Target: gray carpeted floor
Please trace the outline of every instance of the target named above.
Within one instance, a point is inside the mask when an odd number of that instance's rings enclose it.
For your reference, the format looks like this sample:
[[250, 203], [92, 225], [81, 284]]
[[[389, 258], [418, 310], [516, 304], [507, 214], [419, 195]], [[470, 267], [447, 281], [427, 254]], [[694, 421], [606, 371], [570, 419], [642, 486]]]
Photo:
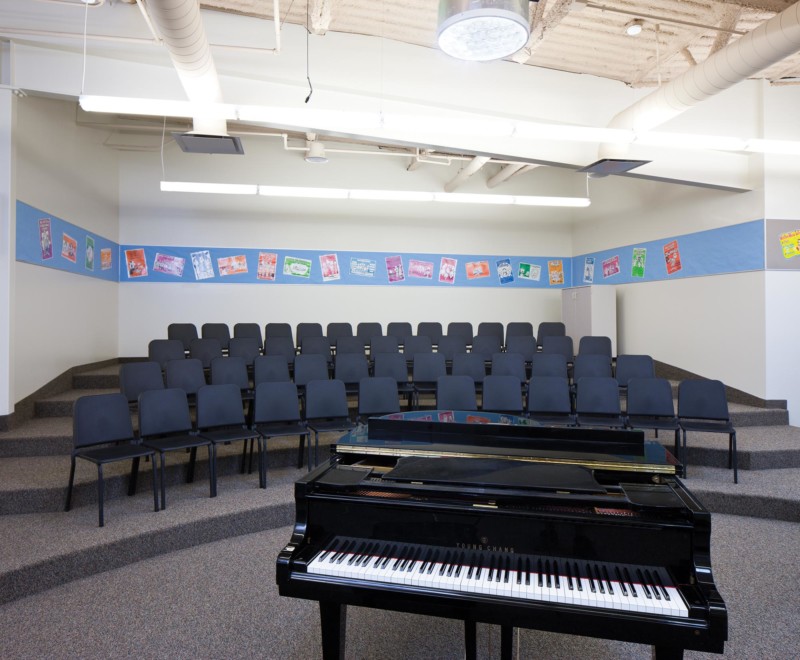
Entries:
[[[285, 528], [241, 536], [168, 554], [77, 581], [0, 607], [3, 632], [0, 642], [0, 658], [8, 660], [27, 658], [263, 658], [280, 660], [321, 657], [316, 603], [278, 597], [274, 579], [275, 557], [289, 537], [291, 528]], [[800, 580], [796, 560], [800, 536], [799, 524], [733, 516], [713, 515], [712, 545], [715, 580], [729, 608], [730, 639], [725, 655], [730, 658], [797, 658], [800, 651]], [[348, 614], [348, 659], [462, 658], [462, 628], [460, 622], [352, 607]], [[649, 647], [524, 630], [515, 642], [517, 658], [650, 658]], [[479, 625], [479, 657], [487, 658], [499, 656], [499, 629]], [[704, 657], [689, 652], [687, 657]]]

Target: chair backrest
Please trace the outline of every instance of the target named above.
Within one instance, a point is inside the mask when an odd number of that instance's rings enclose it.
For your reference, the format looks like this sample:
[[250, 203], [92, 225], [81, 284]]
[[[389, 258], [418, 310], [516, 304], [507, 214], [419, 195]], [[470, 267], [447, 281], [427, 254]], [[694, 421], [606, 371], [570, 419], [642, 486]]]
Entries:
[[398, 338], [399, 343], [404, 344], [408, 337], [413, 336], [413, 329], [410, 322], [390, 322], [387, 326], [387, 330], [386, 334], [390, 336], [394, 336]]
[[662, 378], [648, 377], [635, 377], [628, 380], [627, 403], [627, 412], [629, 416], [675, 417], [672, 387], [668, 380]]
[[231, 336], [229, 326], [225, 323], [204, 323], [201, 328], [201, 338], [211, 338], [218, 339], [223, 350], [227, 349]]
[[474, 336], [473, 326], [471, 322], [450, 322], [447, 326], [446, 336], [455, 337], [462, 337], [467, 345], [472, 343]]
[[482, 396], [482, 409], [487, 411], [517, 413], [521, 413], [523, 409], [522, 392], [519, 381], [515, 376], [507, 375], [489, 375], [484, 378]]
[[253, 423], [258, 424], [276, 422], [295, 422], [301, 419], [297, 386], [292, 381], [274, 381], [272, 382], [261, 382], [256, 387], [254, 401]]
[[546, 336], [566, 336], [566, 331], [565, 324], [562, 322], [541, 322], [538, 327], [536, 335], [539, 348], [543, 347], [543, 341]]
[[408, 383], [408, 367], [405, 359], [403, 355], [394, 353], [383, 353], [375, 356], [373, 364], [373, 372], [375, 377], [391, 377], [398, 383]]
[[356, 336], [360, 337], [363, 341], [365, 346], [369, 346], [371, 337], [381, 336], [383, 333], [381, 324], [377, 322], [361, 322], [357, 324], [356, 332]]
[[279, 355], [284, 357], [289, 365], [293, 365], [296, 354], [294, 343], [291, 337], [283, 336], [266, 336], [264, 344], [264, 355]]
[[120, 441], [132, 440], [134, 436], [131, 420], [131, 415], [127, 399], [122, 393], [101, 394], [82, 396], [76, 400], [73, 412], [73, 444], [75, 448]]
[[210, 378], [211, 384], [215, 385], [222, 384], [234, 384], [241, 390], [249, 389], [249, 380], [246, 363], [242, 357], [218, 357], [211, 361]]
[[354, 336], [352, 324], [348, 322], [332, 322], [327, 324], [325, 334], [329, 339], [331, 344], [335, 344], [337, 339], [340, 337], [352, 337]]
[[520, 382], [525, 382], [527, 377], [524, 357], [519, 353], [498, 353], [492, 354], [491, 363], [491, 375], [498, 376], [512, 376], [518, 380], [518, 390]]
[[248, 367], [252, 367], [256, 358], [260, 355], [260, 350], [259, 339], [252, 337], [235, 337], [230, 340], [228, 355], [231, 357], [239, 357], [243, 359]]
[[200, 359], [205, 369], [210, 368], [211, 362], [214, 358], [222, 356], [222, 345], [218, 339], [214, 338], [201, 338], [190, 341], [189, 357]]
[[336, 379], [328, 380], [313, 380], [306, 384], [306, 419], [345, 418], [349, 416], [346, 388], [343, 381]]
[[451, 371], [451, 375], [465, 375], [471, 377], [475, 383], [483, 383], [486, 373], [486, 365], [484, 357], [476, 353], [473, 352], [469, 353], [458, 353], [453, 356], [453, 361]]
[[521, 354], [526, 362], [532, 362], [533, 358], [537, 351], [536, 341], [533, 335], [509, 335], [506, 339], [506, 351], [510, 353], [517, 353]]
[[443, 328], [441, 322], [419, 322], [417, 326], [417, 336], [425, 336], [429, 337], [434, 345], [437, 345], [443, 334]]
[[164, 382], [161, 367], [157, 362], [149, 361], [145, 362], [133, 362], [121, 364], [119, 371], [120, 391], [129, 403], [137, 402], [139, 396], [143, 391], [164, 389]]
[[362, 378], [359, 383], [358, 400], [358, 413], [359, 417], [389, 414], [400, 412], [398, 389], [396, 380], [392, 377], [373, 376]]
[[566, 377], [556, 376], [539, 376], [530, 380], [528, 392], [527, 412], [533, 415], [537, 413], [569, 415], [572, 411], [572, 403], [569, 382]]
[[175, 339], [156, 339], [150, 341], [148, 345], [148, 360], [159, 363], [163, 371], [167, 362], [172, 360], [185, 358], [185, 351], [182, 341]]
[[335, 343], [336, 355], [347, 353], [355, 353], [365, 355], [365, 347], [362, 339], [355, 336], [341, 336], [335, 339]]
[[312, 322], [299, 322], [296, 327], [296, 346], [300, 348], [304, 339], [307, 337], [320, 337], [324, 336], [322, 325], [320, 323]]
[[300, 354], [320, 354], [326, 357], [327, 361], [332, 359], [332, 351], [330, 342], [328, 338], [324, 336], [318, 336], [314, 335], [304, 337], [300, 342]]
[[486, 336], [488, 335], [498, 337], [501, 345], [503, 345], [505, 334], [504, 325], [500, 322], [480, 322], [477, 329], [477, 336]]
[[294, 383], [300, 387], [305, 387], [311, 380], [320, 380], [328, 378], [328, 362], [324, 355], [311, 353], [298, 355], [295, 359], [294, 368]]
[[184, 433], [192, 431], [192, 424], [187, 396], [183, 389], [175, 388], [168, 388], [163, 390], [149, 390], [141, 393], [139, 397], [138, 415], [139, 423], [139, 433], [142, 438], [173, 433]]
[[198, 430], [227, 426], [245, 426], [245, 418], [240, 389], [234, 384], [214, 384], [201, 387], [197, 394], [197, 408], [196, 417]]
[[406, 361], [410, 363], [416, 353], [431, 353], [433, 350], [433, 343], [430, 337], [423, 335], [417, 335], [415, 336], [407, 336], [404, 341], [403, 350]]
[[620, 387], [627, 387], [628, 383], [631, 378], [655, 378], [655, 372], [654, 363], [651, 356], [647, 355], [628, 355], [624, 354], [617, 357], [615, 374]]
[[380, 353], [399, 353], [399, 342], [397, 336], [372, 336], [369, 341], [369, 348], [370, 356], [373, 357]]
[[346, 353], [342, 354], [337, 354], [334, 365], [334, 378], [342, 381], [347, 385], [359, 383], [361, 379], [369, 376], [369, 364], [366, 356], [362, 353]]
[[447, 375], [445, 356], [441, 353], [438, 352], [434, 353], [419, 353], [414, 355], [412, 365], [412, 380], [416, 383], [432, 383], [437, 381], [439, 377]]
[[459, 410], [472, 411], [477, 410], [477, 402], [475, 384], [471, 376], [459, 375], [440, 376], [437, 380], [436, 395], [436, 408], [442, 410]]
[[692, 379], [680, 382], [678, 388], [678, 417], [690, 419], [723, 420], [727, 422], [730, 418], [724, 384], [720, 380]]
[[538, 353], [533, 357], [531, 371], [531, 380], [535, 377], [552, 376], [568, 378], [568, 366], [566, 356], [557, 353], [549, 354]]
[[185, 351], [188, 351], [191, 340], [196, 339], [199, 337], [196, 326], [192, 323], [172, 323], [168, 325], [168, 338], [178, 340], [182, 342]]
[[451, 361], [456, 353], [463, 353], [467, 352], [467, 343], [466, 338], [462, 335], [445, 335], [440, 338], [437, 347], [437, 353], [443, 355], [447, 361]]
[[279, 322], [270, 322], [265, 325], [265, 334], [264, 336], [265, 340], [272, 337], [287, 337], [292, 340], [294, 346], [294, 340], [292, 328], [289, 323]]
[[256, 358], [254, 362], [254, 387], [263, 382], [287, 381], [291, 380], [288, 361], [281, 355], [264, 355]]
[[496, 353], [500, 353], [502, 349], [502, 338], [495, 335], [482, 335], [478, 334], [472, 339], [471, 353], [480, 355], [484, 360], [488, 362], [492, 359], [492, 355]]
[[619, 415], [621, 411], [619, 391], [616, 379], [609, 377], [598, 377], [588, 376], [577, 379], [575, 408], [578, 415]]
[[579, 339], [578, 355], [598, 354], [613, 357], [612, 350], [612, 343], [610, 338], [606, 336], [584, 336]]
[[573, 339], [569, 336], [546, 336], [541, 340], [542, 352], [547, 354], [556, 353], [564, 355], [568, 362], [573, 362], [574, 356]]
[[187, 358], [189, 359], [176, 360], [168, 362], [165, 369], [166, 379], [166, 384], [168, 388], [178, 388], [184, 391], [189, 395], [194, 395], [198, 392], [200, 388], [206, 385], [206, 380], [202, 362], [198, 359]]
[[263, 338], [260, 326], [258, 323], [235, 323], [233, 331], [233, 338], [244, 338], [257, 339], [259, 349], [263, 348]]
[[529, 322], [509, 322], [506, 326], [506, 343], [511, 336], [528, 336], [533, 337], [533, 325]]
[[580, 378], [587, 376], [593, 376], [612, 377], [612, 370], [611, 357], [603, 354], [578, 354], [575, 358], [573, 369], [573, 379], [576, 383]]

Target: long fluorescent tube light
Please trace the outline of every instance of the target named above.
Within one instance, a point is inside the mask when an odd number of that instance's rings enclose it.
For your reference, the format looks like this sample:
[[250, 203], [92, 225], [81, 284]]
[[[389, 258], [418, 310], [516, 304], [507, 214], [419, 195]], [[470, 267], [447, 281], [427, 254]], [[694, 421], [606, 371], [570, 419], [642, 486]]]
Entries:
[[527, 196], [510, 195], [455, 193], [396, 190], [383, 190], [326, 188], [260, 185], [162, 181], [160, 189], [164, 192], [178, 192], [236, 194], [258, 194], [269, 197], [366, 200], [379, 201], [402, 201], [460, 203], [503, 205], [566, 207], [580, 208], [590, 206], [590, 198], [579, 197]]
[[215, 119], [236, 120], [238, 113], [236, 107], [232, 105], [216, 103], [199, 103], [190, 101], [147, 99], [132, 97], [120, 97], [81, 95], [79, 99], [79, 104], [84, 111], [117, 114], [188, 118], [200, 116], [206, 118]]

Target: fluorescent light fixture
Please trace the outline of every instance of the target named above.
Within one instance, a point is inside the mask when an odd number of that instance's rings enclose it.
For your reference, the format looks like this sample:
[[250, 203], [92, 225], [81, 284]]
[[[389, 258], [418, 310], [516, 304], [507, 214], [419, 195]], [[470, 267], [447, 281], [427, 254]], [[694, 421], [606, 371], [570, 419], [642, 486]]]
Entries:
[[331, 199], [347, 199], [349, 191], [347, 189], [327, 188], [299, 187], [281, 186], [258, 185], [258, 191], [261, 196], [284, 197], [295, 197], [308, 198]]
[[464, 134], [473, 136], [492, 137], [510, 137], [516, 133], [516, 125], [513, 121], [477, 116], [450, 116], [446, 117], [399, 114], [387, 114], [382, 117], [382, 128], [389, 130], [404, 130], [429, 132], [439, 135]]
[[453, 203], [490, 204], [499, 205], [509, 205], [514, 203], [514, 197], [510, 195], [480, 194], [438, 192], [434, 194], [434, 201], [440, 202]]
[[82, 95], [79, 98], [79, 104], [84, 111], [117, 114], [152, 116], [183, 117], [189, 118], [199, 116], [211, 119], [219, 119], [232, 120], [237, 119], [237, 112], [235, 106], [217, 103], [198, 103], [186, 101], [159, 99], [148, 99], [132, 97], [121, 97]]
[[540, 206], [563, 207], [584, 208], [590, 206], [591, 202], [589, 198], [569, 197], [526, 196], [515, 196], [513, 204], [525, 206]]
[[700, 134], [675, 133], [667, 132], [643, 132], [636, 134], [636, 144], [651, 146], [660, 146], [674, 148], [706, 149], [728, 151], [743, 151], [748, 141], [741, 138]]
[[434, 200], [434, 193], [421, 191], [387, 190], [354, 189], [349, 191], [349, 199], [366, 200], [397, 201], [427, 201], [429, 202]]
[[258, 186], [247, 184], [210, 183], [202, 182], [185, 182], [161, 181], [160, 187], [162, 192], [178, 192], [201, 193], [227, 194], [242, 195], [254, 195], [258, 193]]
[[774, 154], [777, 155], [800, 155], [800, 141], [794, 141], [767, 139], [752, 139], [747, 141], [745, 148], [747, 152]]
[[518, 51], [526, 44], [529, 37], [528, 4], [527, 0], [440, 0], [439, 11], [439, 24], [437, 32], [437, 42], [442, 51], [455, 58], [471, 61], [487, 61], [504, 58]]

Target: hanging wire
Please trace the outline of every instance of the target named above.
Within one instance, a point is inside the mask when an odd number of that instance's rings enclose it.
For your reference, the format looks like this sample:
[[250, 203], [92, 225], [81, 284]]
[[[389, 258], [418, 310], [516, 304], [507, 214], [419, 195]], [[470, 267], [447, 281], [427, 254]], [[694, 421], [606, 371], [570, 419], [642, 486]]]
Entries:
[[84, 92], [86, 73], [87, 47], [87, 37], [88, 15], [89, 4], [87, 1], [84, 5], [85, 9], [83, 37], [83, 60], [82, 75], [80, 92], [81, 96]]
[[309, 10], [310, 0], [307, 0], [306, 6], [307, 8], [306, 15], [307, 13], [306, 32], [306, 66], [307, 80], [309, 87], [309, 93], [305, 99], [305, 103], [308, 103], [313, 93], [313, 88], [310, 77], [310, 60], [309, 51], [310, 29], [310, 17]]
[[662, 83], [661, 76], [660, 51], [660, 26], [657, 22], [655, 26], [656, 48], [657, 74], [658, 86], [660, 87]]
[[165, 172], [164, 155], [164, 150], [166, 127], [167, 118], [168, 117], [164, 116], [163, 121], [162, 135], [161, 144], [160, 154], [161, 160], [162, 180], [166, 180]]

